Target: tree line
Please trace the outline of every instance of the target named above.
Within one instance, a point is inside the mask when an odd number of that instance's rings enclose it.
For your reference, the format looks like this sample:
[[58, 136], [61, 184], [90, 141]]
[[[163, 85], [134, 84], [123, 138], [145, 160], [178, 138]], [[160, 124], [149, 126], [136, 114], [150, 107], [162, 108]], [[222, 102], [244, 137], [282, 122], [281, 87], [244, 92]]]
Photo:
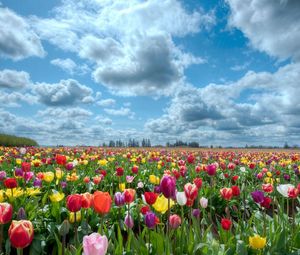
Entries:
[[0, 134], [0, 145], [3, 146], [38, 146], [38, 143], [34, 140], [29, 138], [23, 137], [13, 136], [15, 135]]

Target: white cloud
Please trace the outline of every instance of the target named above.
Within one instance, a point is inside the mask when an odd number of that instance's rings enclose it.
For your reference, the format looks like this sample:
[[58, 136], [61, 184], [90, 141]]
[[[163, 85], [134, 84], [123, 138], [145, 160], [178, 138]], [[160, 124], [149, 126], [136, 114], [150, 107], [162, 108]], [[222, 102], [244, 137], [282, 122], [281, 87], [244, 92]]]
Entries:
[[97, 123], [98, 123], [106, 125], [112, 125], [113, 122], [112, 121], [110, 118], [99, 115], [95, 117], [96, 124]]
[[31, 105], [37, 103], [37, 98], [33, 95], [29, 93], [24, 93], [14, 92], [10, 93], [2, 92], [0, 94], [0, 105], [3, 107], [21, 107], [21, 103], [24, 102]]
[[[196, 88], [192, 86], [187, 86], [178, 91], [176, 95], [172, 98], [170, 106], [165, 109], [165, 113], [159, 118], [148, 120], [145, 124], [145, 128], [148, 132], [152, 132], [160, 136], [164, 135], [176, 140], [176, 136], [182, 139], [191, 139], [193, 134], [198, 133], [201, 141], [206, 142], [204, 134], [214, 137], [216, 143], [226, 144], [229, 141], [236, 144], [240, 144], [244, 142], [259, 144], [273, 144], [282, 145], [284, 141], [289, 139], [291, 143], [300, 143], [300, 136], [298, 132], [300, 131], [300, 122], [294, 121], [300, 119], [300, 104], [298, 99], [295, 95], [300, 94], [299, 82], [300, 78], [300, 64], [294, 63], [280, 68], [274, 73], [262, 72], [258, 73], [254, 72], [249, 72], [239, 80], [233, 83], [225, 84], [210, 84], [202, 88]], [[243, 96], [243, 103], [240, 102], [241, 92], [246, 92]]]
[[300, 6], [299, 1], [289, 0], [280, 1], [258, 0], [227, 0], [231, 10], [229, 25], [240, 29], [250, 41], [253, 46], [254, 47], [272, 56], [278, 57], [282, 59], [291, 58], [298, 61], [300, 58]]
[[114, 94], [129, 96], [136, 95], [158, 96], [163, 95], [171, 95], [176, 87], [180, 86], [184, 76], [184, 69], [193, 64], [200, 64], [206, 62], [203, 58], [184, 52], [173, 43], [173, 37], [181, 37], [198, 32], [202, 29], [207, 29], [216, 23], [214, 12], [205, 13], [200, 9], [191, 12], [186, 10], [180, 2], [175, 0], [166, 0], [162, 1], [154, 0], [142, 2], [137, 0], [127, 1], [116, 0], [112, 1], [86, 1], [77, 2], [66, 0], [54, 10], [55, 17], [47, 19], [31, 17], [32, 24], [40, 36], [64, 50], [77, 53], [80, 57], [88, 60], [96, 64], [93, 77], [96, 82], [106, 87]]
[[27, 20], [18, 15], [9, 9], [0, 7], [0, 56], [7, 58], [10, 58], [14, 60], [18, 60], [32, 56], [44, 57], [45, 53], [43, 48], [39, 37], [31, 28]]
[[131, 111], [131, 109], [130, 108], [122, 107], [118, 109], [109, 109], [105, 108], [104, 110], [107, 114], [115, 116], [128, 116], [128, 118], [133, 119], [135, 117], [135, 113]]
[[37, 116], [40, 117], [46, 118], [53, 117], [61, 118], [80, 119], [87, 118], [93, 115], [93, 113], [92, 112], [82, 108], [76, 107], [72, 108], [46, 108], [48, 109], [38, 111]]
[[63, 59], [58, 58], [50, 61], [51, 64], [56, 66], [60, 68], [66, 72], [72, 75], [75, 74], [83, 74], [87, 73], [90, 69], [89, 68], [86, 64], [81, 65], [77, 65], [74, 61], [69, 58]]
[[110, 98], [108, 99], [104, 99], [97, 102], [96, 104], [103, 107], [110, 107], [115, 105], [116, 104], [116, 100]]
[[19, 89], [29, 86], [31, 83], [30, 79], [30, 75], [26, 72], [22, 71], [11, 70], [9, 69], [5, 69], [0, 71], [0, 88]]
[[77, 81], [72, 79], [62, 80], [58, 83], [51, 84], [45, 83], [36, 83], [33, 90], [36, 94], [40, 102], [46, 105], [53, 106], [57, 106], [72, 105], [78, 103], [89, 103], [93, 102], [92, 93], [92, 89], [86, 86], [81, 84]]

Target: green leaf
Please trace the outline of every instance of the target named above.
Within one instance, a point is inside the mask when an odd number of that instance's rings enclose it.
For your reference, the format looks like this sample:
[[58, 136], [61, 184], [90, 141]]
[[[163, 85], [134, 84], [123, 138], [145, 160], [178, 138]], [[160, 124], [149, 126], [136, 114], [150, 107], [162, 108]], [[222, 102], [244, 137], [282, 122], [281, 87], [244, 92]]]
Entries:
[[236, 250], [236, 254], [243, 255], [248, 255], [247, 248], [247, 247], [244, 241], [240, 240], [238, 240], [237, 243]]

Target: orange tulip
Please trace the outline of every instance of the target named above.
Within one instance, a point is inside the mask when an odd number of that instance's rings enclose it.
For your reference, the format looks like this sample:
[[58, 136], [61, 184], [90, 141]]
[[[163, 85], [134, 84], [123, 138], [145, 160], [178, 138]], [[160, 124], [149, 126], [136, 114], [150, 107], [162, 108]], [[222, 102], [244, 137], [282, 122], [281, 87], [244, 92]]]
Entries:
[[99, 213], [100, 214], [107, 214], [110, 210], [112, 202], [111, 196], [110, 196], [108, 192], [106, 192], [96, 191], [93, 195], [93, 201], [92, 201], [95, 212]]

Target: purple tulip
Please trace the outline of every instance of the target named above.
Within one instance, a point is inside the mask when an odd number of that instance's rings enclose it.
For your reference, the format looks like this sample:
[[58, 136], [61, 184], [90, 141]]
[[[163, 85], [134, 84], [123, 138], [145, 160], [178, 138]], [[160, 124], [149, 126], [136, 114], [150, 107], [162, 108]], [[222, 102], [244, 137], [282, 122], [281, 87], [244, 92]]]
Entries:
[[0, 180], [4, 180], [6, 177], [6, 172], [4, 171], [0, 171]]
[[148, 212], [145, 217], [145, 223], [148, 228], [150, 228], [150, 229], [155, 227], [156, 223], [156, 215], [152, 212]]
[[252, 191], [251, 195], [253, 199], [255, 202], [260, 204], [261, 203], [264, 201], [264, 193], [261, 191], [257, 190], [253, 192]]
[[60, 184], [63, 189], [67, 187], [67, 182], [63, 181], [61, 181]]
[[134, 224], [134, 222], [132, 217], [129, 213], [129, 216], [128, 213], [125, 217], [125, 218], [124, 222], [128, 229], [129, 227], [130, 229], [133, 228]]
[[195, 218], [199, 218], [200, 216], [200, 210], [198, 209], [193, 209], [192, 214]]
[[114, 196], [114, 201], [116, 206], [120, 206], [119, 207], [124, 205], [125, 201], [124, 200], [124, 195], [120, 192], [116, 192]]
[[33, 183], [33, 186], [39, 188], [43, 187], [42, 186], [42, 180], [37, 178], [36, 178]]
[[286, 174], [284, 174], [284, 179], [287, 181], [291, 180], [290, 179], [290, 175]]
[[20, 168], [16, 168], [15, 171], [15, 176], [18, 177], [23, 177], [23, 170]]
[[161, 193], [161, 191], [160, 186], [155, 186], [154, 188], [154, 192], [157, 193]]
[[176, 180], [175, 178], [171, 176], [165, 175], [162, 179], [160, 183], [160, 190], [166, 198], [174, 198], [176, 193]]

